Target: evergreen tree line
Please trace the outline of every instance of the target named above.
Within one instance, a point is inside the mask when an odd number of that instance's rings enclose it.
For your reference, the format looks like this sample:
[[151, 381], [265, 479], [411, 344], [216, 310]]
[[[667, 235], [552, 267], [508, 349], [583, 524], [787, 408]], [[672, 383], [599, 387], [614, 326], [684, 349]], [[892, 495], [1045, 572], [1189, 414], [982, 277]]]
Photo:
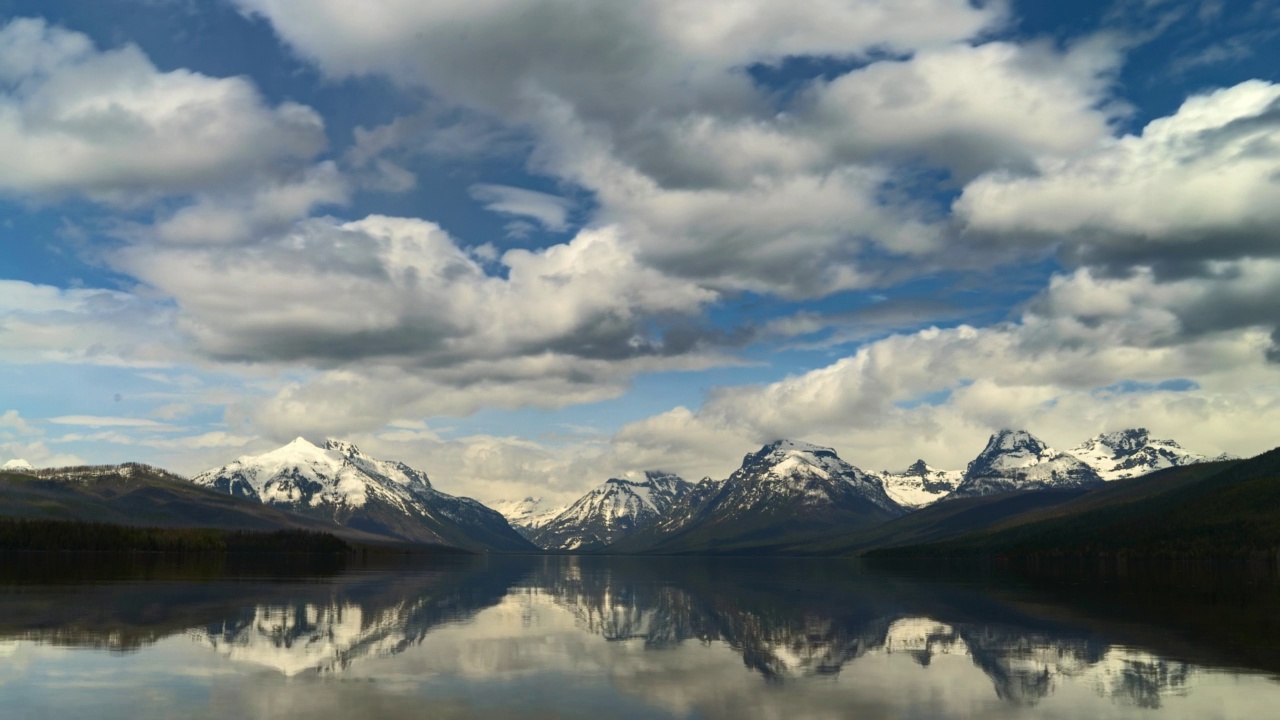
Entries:
[[124, 471], [152, 477], [176, 480], [185, 480], [182, 476], [162, 468], [142, 463], [128, 462], [118, 465], [86, 465], [13, 471], [18, 473], [36, 477], [42, 479], [53, 479], [91, 477], [118, 476]]
[[220, 530], [216, 529], [139, 527], [90, 522], [20, 518], [0, 518], [0, 551], [84, 551], [109, 552], [244, 552], [333, 553], [348, 552], [352, 549], [346, 542], [332, 534], [302, 529], [287, 529], [274, 531]]

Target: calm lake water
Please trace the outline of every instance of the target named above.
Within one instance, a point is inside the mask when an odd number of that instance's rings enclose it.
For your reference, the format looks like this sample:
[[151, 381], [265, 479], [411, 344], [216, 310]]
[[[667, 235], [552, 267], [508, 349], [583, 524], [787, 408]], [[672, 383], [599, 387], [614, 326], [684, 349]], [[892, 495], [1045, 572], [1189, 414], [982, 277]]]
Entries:
[[78, 560], [28, 556], [0, 559], [0, 716], [19, 718], [390, 718], [409, 717], [598, 718], [1263, 718], [1280, 713], [1280, 596], [1271, 580], [1186, 572], [1116, 578], [1054, 574], [1016, 580], [996, 573], [867, 567], [854, 561], [558, 558], [498, 558], [431, 563], [330, 566], [226, 566], [223, 561], [151, 558]]

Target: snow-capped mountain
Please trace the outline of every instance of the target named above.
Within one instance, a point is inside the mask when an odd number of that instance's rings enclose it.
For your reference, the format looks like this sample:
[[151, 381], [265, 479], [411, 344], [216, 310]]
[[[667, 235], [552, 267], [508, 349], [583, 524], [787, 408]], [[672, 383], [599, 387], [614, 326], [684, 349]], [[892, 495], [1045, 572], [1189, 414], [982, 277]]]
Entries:
[[1069, 453], [1094, 469], [1103, 480], [1109, 481], [1140, 476], [1164, 468], [1202, 463], [1208, 461], [1205, 456], [1186, 450], [1171, 440], [1153, 439], [1146, 428], [1136, 428], [1100, 434], [1071, 449]]
[[521, 500], [504, 500], [488, 503], [489, 507], [501, 514], [516, 531], [526, 538], [533, 532], [544, 525], [565, 510], [565, 505], [551, 505], [540, 497], [527, 497]]
[[1102, 480], [1096, 471], [1074, 456], [1055, 450], [1028, 432], [1004, 429], [993, 434], [982, 452], [968, 465], [961, 483], [947, 498], [982, 496], [1019, 490], [1082, 487], [1100, 484]]
[[886, 470], [874, 474], [881, 480], [889, 497], [905, 508], [913, 509], [930, 505], [955, 490], [963, 478], [963, 472], [959, 470], [940, 470], [928, 465], [922, 460], [918, 460], [905, 470], [897, 473]]
[[742, 466], [722, 482], [706, 480], [696, 486], [685, 503], [658, 523], [650, 537], [653, 547], [664, 552], [676, 552], [723, 549], [738, 543], [759, 544], [879, 523], [902, 514], [906, 511], [886, 493], [882, 480], [845, 462], [830, 448], [780, 439], [745, 457]]
[[644, 480], [636, 481], [620, 478], [612, 478], [590, 491], [562, 512], [531, 533], [529, 537], [540, 548], [556, 550], [588, 550], [599, 549], [652, 524], [671, 510], [693, 489], [694, 485], [673, 474], [647, 470]]
[[455, 497], [433, 489], [426, 474], [402, 463], [373, 459], [349, 443], [330, 439], [321, 448], [300, 437], [279, 449], [256, 456], [243, 456], [232, 463], [197, 475], [191, 482], [235, 496], [283, 507], [297, 513], [327, 519], [359, 530], [416, 542], [438, 543], [478, 550], [519, 551], [533, 549], [498, 513], [471, 499]]
[[35, 471], [34, 466], [24, 459], [11, 459], [0, 466], [0, 470], [19, 472]]

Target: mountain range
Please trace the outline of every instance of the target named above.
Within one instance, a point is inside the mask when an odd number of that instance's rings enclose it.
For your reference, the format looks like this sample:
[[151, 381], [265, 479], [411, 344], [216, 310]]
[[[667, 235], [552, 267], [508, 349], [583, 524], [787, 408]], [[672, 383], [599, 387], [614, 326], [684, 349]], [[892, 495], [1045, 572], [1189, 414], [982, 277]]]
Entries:
[[350, 443], [329, 439], [321, 448], [300, 437], [279, 449], [259, 455], [242, 457], [225, 466], [199, 474], [191, 480], [196, 485], [238, 497], [284, 508], [295, 514], [321, 519], [366, 532], [410, 542], [450, 545], [476, 551], [524, 552], [536, 549], [497, 512], [472, 499], [453, 496], [433, 489], [427, 475], [400, 462], [380, 460], [366, 455]]
[[[185, 481], [167, 474], [165, 479], [235, 501], [237, 513], [259, 505], [277, 510], [272, 522], [281, 527], [315, 527], [389, 541], [451, 546], [478, 552], [576, 552], [689, 554], [704, 553], [830, 553], [923, 542], [945, 541], [1034, 510], [1041, 511], [1113, 484], [1145, 476], [1155, 471], [1205, 463], [1208, 459], [1140, 428], [1097, 435], [1064, 453], [1023, 430], [999, 430], [963, 471], [936, 468], [921, 459], [902, 471], [867, 472], [843, 460], [833, 449], [792, 440], [776, 440], [745, 456], [740, 467], [724, 479], [705, 478], [695, 485], [669, 472], [649, 471], [633, 478], [612, 477], [563, 508], [534, 497], [497, 504], [497, 509], [434, 489], [426, 473], [400, 462], [376, 459], [349, 443], [331, 439], [319, 447], [302, 438], [267, 453], [246, 456]], [[28, 509], [38, 505], [29, 480], [44, 474], [42, 493], [84, 494], [86, 489], [12, 460], [3, 469], [13, 497], [24, 496]], [[93, 505], [105, 502], [100, 490], [73, 503], [94, 520]], [[137, 523], [127, 511], [111, 510], [107, 516]], [[199, 523], [198, 511], [173, 522]]]

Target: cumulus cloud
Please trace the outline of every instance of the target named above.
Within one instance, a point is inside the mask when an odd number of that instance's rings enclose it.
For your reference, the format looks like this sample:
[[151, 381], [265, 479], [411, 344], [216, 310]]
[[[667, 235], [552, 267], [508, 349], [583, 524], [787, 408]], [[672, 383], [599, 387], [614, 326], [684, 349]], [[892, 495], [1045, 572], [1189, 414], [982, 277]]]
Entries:
[[350, 182], [333, 162], [325, 161], [290, 175], [263, 179], [223, 193], [200, 193], [190, 205], [183, 206], [145, 226], [130, 226], [124, 235], [136, 241], [186, 245], [203, 244], [246, 244], [283, 231], [296, 220], [307, 216], [318, 206], [346, 204], [350, 194]]
[[339, 433], [381, 426], [388, 418], [468, 413], [483, 407], [560, 406], [617, 397], [637, 372], [704, 367], [727, 362], [714, 331], [700, 327], [701, 312], [718, 297], [713, 292], [639, 264], [627, 239], [615, 228], [584, 229], [569, 242], [541, 250], [511, 249], [497, 258], [506, 272], [493, 275], [437, 225], [416, 219], [372, 216], [349, 223], [327, 218], [299, 222], [284, 233], [247, 246], [132, 246], [115, 255], [116, 264], [174, 302], [171, 321], [195, 351], [216, 361], [321, 368], [272, 393], [270, 401], [240, 414], [254, 418], [266, 432], [290, 437], [307, 428]]
[[17, 363], [49, 362], [133, 366], [160, 366], [188, 356], [183, 349], [184, 344], [173, 326], [173, 308], [167, 303], [130, 293], [103, 289], [65, 289], [13, 280], [0, 280], [0, 360]]
[[225, 359], [255, 361], [303, 361], [326, 365], [373, 358], [393, 358], [405, 365], [442, 368], [477, 361], [551, 354], [603, 360], [688, 353], [691, 348], [649, 330], [646, 322], [655, 316], [695, 314], [716, 295], [639, 265], [625, 239], [613, 228], [584, 231], [568, 243], [538, 251], [510, 250], [501, 256], [507, 277], [491, 276], [438, 225], [415, 219], [372, 216], [352, 223], [321, 218], [297, 224], [289, 233], [240, 248], [125, 249], [117, 258], [118, 265], [178, 301], [181, 325], [209, 355]]
[[[1057, 278], [1018, 321], [981, 328], [929, 329], [875, 341], [828, 366], [765, 385], [724, 388], [696, 410], [680, 408], [628, 425], [613, 440], [619, 451], [634, 457], [667, 457], [702, 468], [717, 451], [721, 468], [731, 468], [740, 450], [780, 437], [799, 437], [831, 444], [855, 462], [875, 467], [905, 467], [918, 454], [935, 463], [960, 467], [976, 453], [987, 433], [999, 427], [1023, 426], [1066, 448], [1093, 433], [1143, 424], [1203, 452], [1257, 453], [1276, 444], [1268, 428], [1280, 412], [1280, 398], [1260, 389], [1274, 387], [1280, 372], [1265, 359], [1271, 343], [1269, 326], [1243, 318], [1231, 323], [1213, 322], [1192, 336], [1185, 331], [1193, 310], [1222, 289], [1210, 281], [1189, 278], [1178, 284], [1158, 283], [1150, 272], [1126, 279], [1098, 278], [1084, 270]], [[1190, 377], [1193, 383], [1160, 383]], [[1258, 292], [1242, 284], [1240, 293]]]
[[1230, 260], [1250, 256], [1274, 256], [1279, 248], [1274, 228], [1280, 227], [1280, 186], [1274, 181], [1280, 170], [1280, 85], [1254, 80], [1190, 97], [1174, 114], [1151, 121], [1140, 133], [1107, 140], [1085, 152], [1041, 158], [1033, 174], [992, 173], [966, 186], [954, 209], [972, 231], [1016, 238], [1031, 234], [1064, 242], [1075, 261], [1091, 264], [1182, 266], [1207, 260]]
[[1044, 42], [991, 42], [979, 45], [956, 45], [922, 51], [906, 59], [878, 62], [809, 88], [806, 99], [813, 107], [805, 107], [831, 147], [852, 157], [875, 158], [898, 156], [927, 158], [963, 178], [999, 167], [1027, 169], [1043, 154], [1063, 154], [1089, 149], [1110, 135], [1109, 122], [1125, 109], [1120, 105], [1098, 108], [1122, 60], [1119, 43], [1111, 37], [1099, 36], [1083, 40], [1064, 51]]
[[290, 101], [271, 107], [250, 82], [242, 78], [214, 78], [186, 70], [159, 71], [136, 45], [100, 51], [84, 34], [50, 26], [40, 19], [16, 19], [0, 28], [0, 144], [7, 149], [0, 158], [0, 193], [43, 198], [78, 194], [109, 203], [133, 203], [151, 197], [226, 188], [285, 167], [301, 167], [326, 146], [323, 122], [314, 110]]
[[[1103, 34], [1063, 44], [991, 36], [1007, 20], [1005, 4], [947, 0], [823, 0], [819, 3], [536, 0], [526, 2], [377, 0], [355, 13], [338, 1], [236, 0], [241, 9], [267, 19], [285, 43], [332, 78], [380, 75], [424, 101], [421, 109], [374, 128], [359, 128], [340, 161], [323, 162], [324, 125], [309, 107], [267, 103], [247, 80], [157, 70], [135, 46], [99, 51], [86, 37], [31, 21], [14, 21], [0, 33], [0, 141], [59, 159], [41, 166], [21, 154], [0, 160], [0, 193], [42, 198], [76, 194], [119, 204], [178, 192], [148, 226], [120, 226], [128, 246], [109, 256], [114, 268], [141, 282], [133, 293], [0, 283], [0, 358], [155, 365], [186, 357], [276, 377], [227, 411], [235, 432], [180, 441], [211, 451], [260, 431], [272, 437], [362, 433], [391, 450], [421, 443], [428, 471], [458, 463], [457, 483], [493, 490], [544, 485], [560, 493], [623, 471], [659, 467], [691, 476], [724, 475], [754, 445], [784, 435], [831, 443], [859, 464], [901, 466], [914, 450], [936, 464], [962, 465], [995, 425], [1025, 425], [1059, 445], [1126, 424], [1144, 424], [1205, 451], [1262, 449], [1272, 424], [1280, 273], [1275, 259], [1277, 86], [1259, 80], [1205, 92], [1133, 135], [1114, 136], [1127, 108], [1113, 96], [1125, 42]], [[425, 428], [384, 428], [389, 420], [468, 413], [484, 407], [555, 407], [619, 397], [635, 374], [728, 362], [721, 352], [742, 338], [706, 328], [706, 310], [743, 292], [805, 301], [1052, 250], [1065, 266], [1015, 320], [984, 327], [918, 328], [956, 313], [920, 305], [906, 321], [855, 316], [839, 343], [898, 330], [829, 365], [766, 385], [719, 389], [699, 409], [681, 408], [629, 425], [611, 439], [544, 445], [505, 438], [444, 439]], [[403, 191], [413, 186], [420, 154], [492, 158], [495, 152], [592, 199], [584, 229], [549, 249], [499, 251], [490, 237], [460, 242], [426, 220], [372, 216], [354, 221], [310, 217], [362, 190]], [[481, 206], [512, 217], [511, 234], [567, 231], [574, 208], [561, 197], [483, 181], [470, 189]], [[799, 57], [848, 68], [781, 91], [756, 78]], [[810, 336], [841, 316], [826, 309], [787, 316], [742, 337]]]
[[[821, 10], [768, 3], [679, 3], [660, 1], [603, 6], [570, 0], [520, 4], [372, 2], [354, 25], [340, 3], [318, 2], [305, 10], [275, 0], [241, 0], [241, 8], [267, 18], [286, 43], [334, 77], [376, 73], [430, 93], [433, 102], [490, 118], [533, 139], [530, 167], [591, 190], [599, 204], [598, 220], [624, 225], [644, 263], [716, 289], [814, 297], [893, 281], [876, 260], [885, 256], [919, 258], [946, 247], [945, 212], [908, 198], [894, 188], [908, 181], [890, 161], [925, 158], [964, 178], [993, 167], [1026, 166], [1036, 154], [1090, 145], [1106, 132], [1115, 112], [1103, 108], [1108, 81], [1121, 57], [1114, 43], [1098, 38], [1066, 49], [996, 42], [974, 46], [972, 40], [1006, 20], [1003, 3], [976, 4], [951, 0], [824, 2]], [[858, 60], [870, 65], [829, 82], [817, 81], [788, 108], [746, 70], [797, 56]], [[357, 136], [363, 158], [417, 138], [419, 121], [403, 120]], [[543, 223], [560, 218], [540, 210]]]

